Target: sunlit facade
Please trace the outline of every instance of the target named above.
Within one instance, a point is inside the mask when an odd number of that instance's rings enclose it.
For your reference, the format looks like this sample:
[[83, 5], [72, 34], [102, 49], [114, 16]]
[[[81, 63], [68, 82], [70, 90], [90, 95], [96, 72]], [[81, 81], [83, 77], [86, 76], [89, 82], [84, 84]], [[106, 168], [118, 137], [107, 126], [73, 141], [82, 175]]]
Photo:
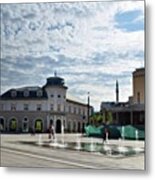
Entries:
[[[42, 87], [26, 87], [11, 89], [1, 95], [0, 100], [0, 123], [1, 131], [6, 132], [48, 132], [48, 127], [49, 129], [50, 124], [53, 124], [57, 133], [61, 133], [62, 131], [67, 132], [82, 132], [84, 127], [88, 120], [88, 104], [86, 104], [73, 100], [67, 98], [67, 91], [68, 87], [65, 86], [64, 79], [56, 76], [48, 78], [46, 84]], [[91, 115], [93, 107], [89, 106], [89, 115]]]

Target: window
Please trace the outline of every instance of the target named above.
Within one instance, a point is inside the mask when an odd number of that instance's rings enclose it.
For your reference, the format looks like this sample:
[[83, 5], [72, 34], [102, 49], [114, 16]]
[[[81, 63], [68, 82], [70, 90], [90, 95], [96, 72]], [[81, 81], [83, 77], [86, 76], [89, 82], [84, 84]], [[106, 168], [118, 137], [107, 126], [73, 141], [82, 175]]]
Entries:
[[4, 104], [0, 104], [0, 110], [4, 110]]
[[74, 114], [76, 114], [76, 107], [74, 107]]
[[14, 90], [11, 91], [11, 96], [14, 97], [16, 97], [17, 96], [17, 92]]
[[29, 108], [28, 104], [24, 104], [24, 111], [28, 111], [29, 109]]
[[27, 116], [26, 118], [25, 116], [24, 121], [27, 122], [28, 120]]
[[28, 97], [29, 96], [29, 92], [30, 91], [26, 90], [24, 92], [24, 97]]
[[57, 106], [57, 110], [60, 111], [61, 111], [61, 105], [59, 103]]
[[68, 107], [68, 112], [71, 113], [71, 106]]
[[53, 111], [54, 109], [54, 105], [52, 103], [50, 106], [50, 110]]
[[55, 97], [53, 96], [55, 95], [51, 94], [51, 98]]
[[138, 92], [137, 95], [137, 103], [140, 104], [140, 92]]
[[16, 104], [11, 104], [11, 111], [16, 111]]
[[37, 111], [41, 111], [42, 107], [41, 109], [41, 104], [37, 104]]
[[61, 95], [60, 94], [56, 97], [61, 98]]
[[78, 109], [78, 113], [80, 116], [81, 112], [81, 108]]
[[37, 96], [40, 97], [44, 94], [43, 93], [42, 90], [38, 90], [37, 92]]

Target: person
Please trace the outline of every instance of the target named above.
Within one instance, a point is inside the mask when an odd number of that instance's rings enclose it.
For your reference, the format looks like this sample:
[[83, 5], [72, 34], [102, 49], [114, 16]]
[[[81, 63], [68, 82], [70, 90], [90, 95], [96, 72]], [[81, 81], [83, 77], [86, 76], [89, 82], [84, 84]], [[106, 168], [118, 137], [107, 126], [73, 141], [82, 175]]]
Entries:
[[105, 127], [104, 129], [103, 127], [102, 131], [102, 135], [103, 145], [106, 139]]
[[54, 128], [53, 124], [50, 124], [49, 129], [49, 135], [48, 137], [51, 141], [52, 137], [54, 139], [55, 138], [54, 133]]

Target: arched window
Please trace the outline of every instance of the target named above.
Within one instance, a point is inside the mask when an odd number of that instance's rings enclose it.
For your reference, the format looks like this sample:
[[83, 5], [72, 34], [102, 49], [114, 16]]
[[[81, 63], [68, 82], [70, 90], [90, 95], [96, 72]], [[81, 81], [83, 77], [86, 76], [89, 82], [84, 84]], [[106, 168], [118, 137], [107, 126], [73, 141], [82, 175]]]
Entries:
[[42, 90], [38, 90], [37, 92], [37, 96], [40, 97], [44, 94], [43, 93]]
[[24, 97], [28, 97], [29, 96], [29, 92], [26, 88], [26, 90], [24, 90]]
[[5, 129], [4, 118], [2, 117], [0, 117], [0, 132], [3, 132]]
[[24, 132], [28, 132], [29, 130], [29, 121], [27, 117], [24, 117], [22, 127], [22, 131]]
[[10, 119], [9, 128], [11, 132], [16, 132], [17, 130], [17, 120], [15, 118], [11, 118], [13, 119]]
[[35, 132], [42, 132], [43, 130], [43, 123], [41, 119], [36, 119], [35, 122]]
[[17, 94], [16, 90], [12, 90], [11, 93], [11, 97], [16, 97], [17, 95]]

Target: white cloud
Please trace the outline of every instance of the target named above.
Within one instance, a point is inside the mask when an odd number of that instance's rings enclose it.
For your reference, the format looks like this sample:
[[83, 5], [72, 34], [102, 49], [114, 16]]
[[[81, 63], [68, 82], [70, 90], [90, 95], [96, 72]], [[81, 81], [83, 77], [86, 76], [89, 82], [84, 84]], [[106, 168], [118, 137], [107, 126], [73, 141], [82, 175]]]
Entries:
[[[14, 77], [14, 71], [26, 76], [30, 73], [28, 69], [23, 71], [23, 67], [20, 69], [18, 65], [21, 60], [23, 62], [23, 66], [27, 66], [27, 62], [31, 61], [32, 67], [31, 71], [32, 75], [38, 73], [42, 78], [52, 74], [55, 68], [63, 76], [70, 85], [74, 82], [73, 87], [69, 87], [72, 93], [84, 100], [83, 92], [86, 91], [91, 90], [93, 106], [99, 108], [101, 100], [114, 100], [114, 94], [113, 94], [115, 86], [106, 86], [106, 83], [98, 80], [98, 76], [114, 77], [109, 79], [109, 84], [115, 84], [115, 78], [121, 78], [125, 72], [131, 72], [135, 69], [144, 65], [143, 53], [144, 51], [144, 31], [132, 31], [126, 32], [121, 29], [117, 29], [116, 24], [115, 16], [117, 13], [137, 10], [141, 11], [141, 16], [136, 17], [135, 22], [143, 20], [144, 16], [144, 5], [143, 1], [125, 1], [127, 2], [120, 1], [118, 2], [97, 2], [61, 3], [53, 3], [13, 4], [8, 4], [2, 5], [2, 24], [1, 28], [2, 46], [2, 58], [5, 60], [8, 56], [13, 64], [7, 65], [8, 71], [11, 70], [12, 76], [5, 77], [10, 73], [3, 72], [3, 91], [10, 87], [4, 83], [12, 81], [11, 77], [15, 79], [14, 83], [16, 84], [20, 83], [17, 78]], [[124, 92], [120, 99], [123, 100], [127, 100], [128, 96], [131, 95], [131, 76], [128, 75], [125, 80], [130, 84], [122, 84], [122, 91]], [[77, 82], [80, 78], [79, 84], [75, 83], [75, 77], [78, 73]], [[77, 95], [75, 89], [79, 89]], [[4, 64], [2, 61], [2, 68], [4, 68]], [[36, 82], [35, 75], [34, 77], [34, 81]], [[24, 83], [29, 83], [28, 80]], [[141, 53], [141, 55], [136, 55]]]

